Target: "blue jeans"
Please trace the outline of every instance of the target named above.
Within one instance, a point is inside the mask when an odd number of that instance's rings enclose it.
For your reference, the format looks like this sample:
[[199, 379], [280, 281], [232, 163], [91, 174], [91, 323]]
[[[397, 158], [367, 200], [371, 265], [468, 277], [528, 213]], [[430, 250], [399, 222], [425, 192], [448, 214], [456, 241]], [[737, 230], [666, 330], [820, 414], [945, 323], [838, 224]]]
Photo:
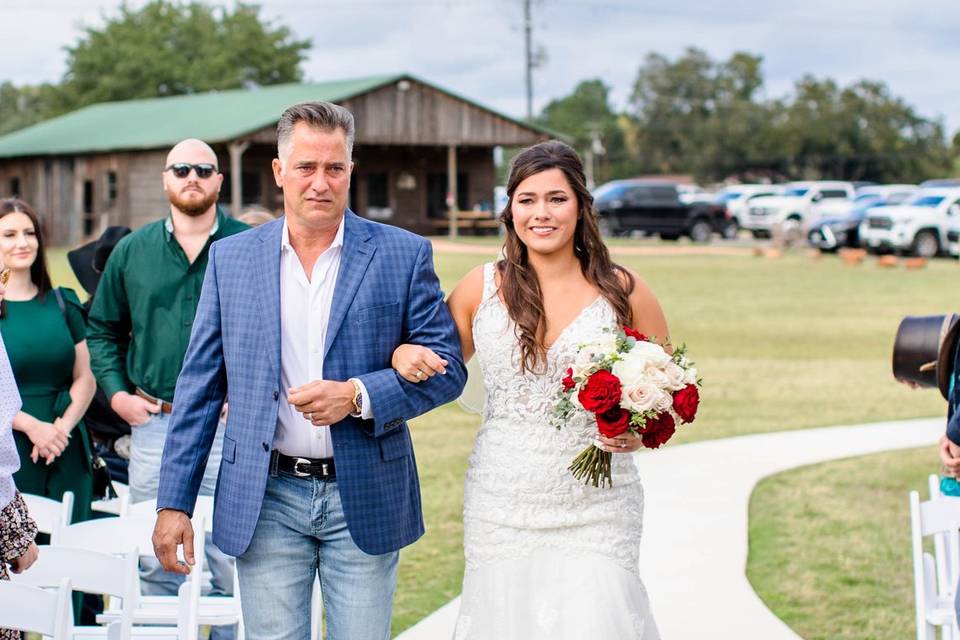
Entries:
[[[157, 498], [161, 460], [169, 422], [170, 414], [154, 414], [146, 424], [132, 427], [132, 442], [129, 466], [129, 488], [131, 502], [139, 502]], [[208, 595], [233, 595], [234, 561], [213, 544], [211, 534], [206, 535], [206, 567], [211, 571], [211, 587]], [[154, 556], [141, 556], [141, 587], [144, 595], [176, 595], [178, 588], [185, 578], [181, 575], [164, 571]], [[222, 454], [223, 433], [225, 425], [221, 423], [216, 434], [210, 453], [200, 489], [200, 495], [214, 495]], [[231, 640], [234, 636], [233, 627], [214, 627], [211, 633], [212, 640]]]
[[245, 628], [249, 638], [259, 640], [308, 640], [310, 636], [310, 608], [313, 583], [319, 571], [328, 640], [388, 640], [399, 552], [370, 556], [357, 547], [348, 531], [336, 482], [289, 476], [281, 473], [268, 479], [260, 515], [250, 546], [237, 560]]

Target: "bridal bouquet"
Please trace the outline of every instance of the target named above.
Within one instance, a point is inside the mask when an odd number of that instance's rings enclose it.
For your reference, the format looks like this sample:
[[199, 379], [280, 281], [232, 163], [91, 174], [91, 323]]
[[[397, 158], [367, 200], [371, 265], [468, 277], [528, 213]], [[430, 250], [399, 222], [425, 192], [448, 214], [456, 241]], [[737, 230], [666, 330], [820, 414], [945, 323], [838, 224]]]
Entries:
[[[608, 438], [614, 438], [628, 431], [638, 435], [646, 448], [658, 448], [673, 436], [678, 424], [689, 423], [695, 419], [700, 400], [698, 373], [686, 356], [686, 349], [681, 344], [671, 356], [660, 345], [628, 327], [607, 332], [599, 341], [579, 345], [573, 366], [566, 371], [555, 410], [555, 425], [558, 430], [575, 411], [582, 410], [595, 414], [598, 433]], [[591, 444], [574, 459], [569, 469], [577, 479], [596, 486], [611, 485], [611, 454]]]

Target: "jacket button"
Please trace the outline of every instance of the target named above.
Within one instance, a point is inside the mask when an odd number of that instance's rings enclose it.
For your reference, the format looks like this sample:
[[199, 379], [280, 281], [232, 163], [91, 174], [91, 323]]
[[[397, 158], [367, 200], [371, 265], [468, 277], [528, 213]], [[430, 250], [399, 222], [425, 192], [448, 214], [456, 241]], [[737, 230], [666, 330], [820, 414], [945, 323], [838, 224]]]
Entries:
[[274, 401], [277, 401], [279, 398], [279, 391], [275, 390], [273, 392], [273, 397]]
[[265, 452], [269, 451], [269, 447], [268, 443], [264, 442], [262, 442], [262, 447]]

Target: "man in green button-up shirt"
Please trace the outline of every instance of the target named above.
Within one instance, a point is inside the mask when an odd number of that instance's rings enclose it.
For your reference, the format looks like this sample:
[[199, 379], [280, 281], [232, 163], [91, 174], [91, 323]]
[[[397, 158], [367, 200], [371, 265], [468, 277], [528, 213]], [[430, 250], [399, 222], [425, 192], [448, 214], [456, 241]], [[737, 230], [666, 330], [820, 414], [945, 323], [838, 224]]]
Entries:
[[[156, 498], [161, 457], [176, 383], [188, 344], [207, 263], [210, 243], [249, 228], [226, 215], [215, 206], [224, 177], [218, 171], [216, 154], [201, 140], [189, 139], [177, 144], [168, 154], [162, 182], [170, 203], [170, 217], [146, 225], [120, 241], [111, 254], [97, 289], [88, 320], [88, 341], [94, 373], [116, 413], [133, 426], [129, 474], [131, 499], [135, 502]], [[215, 593], [232, 593], [232, 570], [226, 557], [208, 542], [208, 560], [211, 566]], [[165, 573], [155, 565], [142, 576], [145, 593], [175, 593], [181, 577]], [[222, 425], [209, 459], [200, 494], [214, 495], [223, 432]], [[216, 628], [218, 638], [225, 637], [222, 629]]]

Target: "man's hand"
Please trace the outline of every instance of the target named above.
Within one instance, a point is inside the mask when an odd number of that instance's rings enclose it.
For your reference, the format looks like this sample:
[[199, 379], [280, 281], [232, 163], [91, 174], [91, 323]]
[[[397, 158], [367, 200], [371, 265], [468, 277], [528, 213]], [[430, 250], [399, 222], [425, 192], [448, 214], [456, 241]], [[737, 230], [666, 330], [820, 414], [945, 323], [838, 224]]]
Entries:
[[323, 380], [317, 380], [297, 388], [289, 389], [287, 398], [289, 403], [308, 420], [316, 426], [331, 425], [340, 421], [354, 411], [353, 401], [355, 390], [354, 385], [350, 382], [339, 382]]
[[939, 451], [940, 457], [945, 469], [945, 474], [957, 478], [960, 473], [960, 457], [954, 457], [955, 446], [944, 434], [940, 439], [939, 444]]
[[24, 554], [10, 561], [10, 566], [13, 573], [18, 574], [26, 570], [37, 560], [39, 552], [37, 545], [31, 542]]
[[132, 426], [139, 426], [148, 422], [152, 414], [156, 414], [160, 411], [160, 407], [136, 395], [121, 391], [114, 394], [110, 401], [110, 405], [114, 412], [118, 414], [122, 419]]
[[[162, 509], [158, 514], [152, 540], [156, 557], [166, 571], [182, 574], [189, 574], [195, 562], [194, 549], [194, 534], [190, 518], [184, 512], [172, 509]], [[177, 559], [177, 549], [182, 543], [186, 565]]]

